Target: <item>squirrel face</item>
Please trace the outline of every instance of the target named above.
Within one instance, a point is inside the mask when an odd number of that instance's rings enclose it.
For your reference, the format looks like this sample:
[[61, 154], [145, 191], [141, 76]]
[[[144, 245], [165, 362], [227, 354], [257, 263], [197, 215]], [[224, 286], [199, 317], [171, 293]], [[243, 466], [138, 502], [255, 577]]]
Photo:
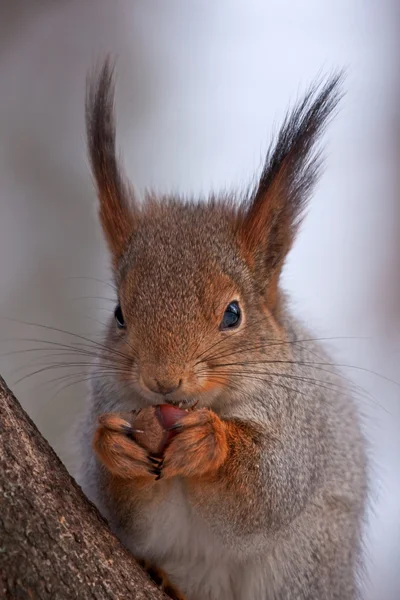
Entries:
[[135, 199], [116, 160], [112, 68], [107, 60], [88, 90], [86, 114], [89, 152], [100, 203], [100, 220], [111, 252], [119, 303], [108, 331], [107, 345], [117, 350], [123, 364], [114, 374], [150, 404], [170, 403], [187, 406], [211, 406], [238, 398], [255, 386], [264, 384], [267, 373], [277, 374], [287, 358], [288, 348], [280, 321], [279, 275], [303, 215], [308, 196], [317, 178], [320, 163], [314, 145], [338, 102], [340, 77], [333, 77], [320, 91], [313, 89], [286, 119], [275, 144], [270, 149], [259, 183], [246, 200], [236, 204], [228, 198], [195, 203], [149, 196], [142, 206]]
[[239, 383], [239, 375], [246, 367], [242, 363], [248, 354], [253, 361], [259, 347], [268, 340], [277, 340], [279, 330], [263, 296], [258, 291], [251, 269], [241, 254], [237, 215], [230, 205], [212, 205], [208, 203], [188, 204], [174, 200], [165, 200], [144, 210], [140, 216], [117, 276], [119, 303], [117, 322], [112, 325], [114, 343], [131, 358], [131, 384], [147, 401], [157, 403], [162, 395], [164, 402], [209, 405], [235, 389]]

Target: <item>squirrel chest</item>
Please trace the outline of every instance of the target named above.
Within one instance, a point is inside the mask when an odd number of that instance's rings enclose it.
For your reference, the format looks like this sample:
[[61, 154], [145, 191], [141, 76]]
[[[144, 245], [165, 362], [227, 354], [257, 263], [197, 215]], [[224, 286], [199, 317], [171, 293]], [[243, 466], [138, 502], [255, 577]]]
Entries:
[[251, 590], [264, 585], [262, 576], [259, 582], [253, 565], [239, 563], [237, 555], [233, 557], [218, 533], [212, 531], [206, 521], [200, 517], [181, 480], [177, 479], [173, 481], [160, 482], [159, 493], [149, 495], [145, 490], [138, 491], [132, 507], [131, 524], [124, 523], [124, 530], [115, 529], [118, 535], [134, 556], [149, 560], [167, 572], [174, 583], [188, 594], [191, 600], [247, 600], [260, 596], [258, 591], [253, 597]]

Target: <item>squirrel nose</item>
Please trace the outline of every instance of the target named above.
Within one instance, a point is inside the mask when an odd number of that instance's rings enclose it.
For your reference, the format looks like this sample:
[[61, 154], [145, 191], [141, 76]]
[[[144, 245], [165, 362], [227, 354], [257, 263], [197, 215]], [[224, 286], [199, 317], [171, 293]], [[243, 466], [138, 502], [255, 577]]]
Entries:
[[159, 394], [166, 395], [171, 393], [175, 391], [180, 387], [182, 383], [182, 379], [177, 380], [179, 381], [164, 380], [148, 377], [142, 377], [143, 381], [147, 388], [152, 391]]

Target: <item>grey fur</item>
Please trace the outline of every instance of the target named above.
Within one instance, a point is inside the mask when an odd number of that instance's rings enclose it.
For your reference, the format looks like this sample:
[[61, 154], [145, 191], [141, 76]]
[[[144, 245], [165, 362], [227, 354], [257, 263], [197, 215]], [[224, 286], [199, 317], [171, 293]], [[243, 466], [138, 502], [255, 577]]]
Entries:
[[[159, 202], [155, 210], [136, 210], [137, 225], [114, 272], [129, 326], [126, 352], [133, 346], [134, 354], [125, 365], [125, 372], [131, 371], [131, 384], [123, 384], [117, 372], [97, 377], [97, 369], [112, 365], [109, 348], [123, 348], [111, 320], [106, 331], [105, 348], [94, 367], [91, 394], [80, 438], [82, 462], [78, 480], [91, 500], [96, 503], [125, 545], [139, 558], [147, 558], [166, 571], [174, 583], [186, 593], [189, 600], [356, 600], [359, 596], [358, 580], [362, 562], [362, 532], [367, 496], [367, 466], [365, 445], [355, 404], [345, 382], [332, 367], [322, 348], [291, 314], [286, 297], [279, 291], [279, 314], [268, 313], [261, 307], [264, 289], [242, 255], [237, 240], [238, 213], [228, 202], [203, 204], [185, 203], [172, 200]], [[211, 394], [199, 394], [199, 407], [209, 407], [223, 419], [248, 424], [256, 431], [251, 455], [239, 460], [239, 475], [248, 495], [233, 494], [225, 485], [223, 466], [220, 481], [206, 496], [193, 490], [183, 478], [158, 482], [152, 497], [115, 500], [108, 492], [104, 469], [97, 461], [91, 446], [98, 416], [107, 412], [124, 412], [157, 402], [154, 398], [142, 394], [137, 383], [140, 368], [162, 369], [174, 374], [188, 361], [197, 340], [216, 337], [212, 320], [220, 309], [218, 293], [208, 301], [210, 286], [222, 274], [234, 282], [244, 306], [247, 330], [234, 355], [242, 358], [231, 369], [232, 386]], [[264, 170], [264, 181], [251, 201], [260, 203], [260, 193], [266, 193], [288, 152], [296, 173], [290, 183], [290, 201], [296, 203], [290, 213], [297, 223], [304, 200], [295, 194], [308, 192], [314, 172], [309, 163], [313, 142], [307, 136], [318, 136], [336, 102], [328, 102], [335, 85], [310, 108], [306, 102], [289, 123], [291, 130], [280, 138], [278, 152], [270, 154], [276, 163]], [[281, 266], [283, 243], [274, 223], [273, 259], [257, 254], [259, 270]], [[107, 169], [107, 157], [102, 155], [101, 169]], [[322, 120], [312, 123], [313, 115]]]
[[[259, 465], [261, 485], [253, 502], [241, 506], [237, 515], [217, 497], [209, 499], [207, 506], [193, 504], [185, 492], [184, 481], [177, 481], [161, 505], [155, 496], [154, 505], [130, 506], [121, 523], [102, 485], [101, 469], [94, 458], [90, 445], [96, 416], [106, 412], [129, 410], [143, 404], [135, 395], [123, 396], [117, 382], [95, 383], [81, 442], [83, 461], [79, 481], [91, 500], [97, 504], [116, 532], [135, 556], [148, 558], [164, 569], [192, 600], [354, 600], [359, 597], [358, 577], [361, 573], [361, 539], [367, 491], [365, 449], [354, 402], [347, 390], [345, 382], [329, 367], [304, 368], [293, 363], [287, 373], [307, 381], [276, 378], [273, 386], [247, 393], [232, 411], [225, 407], [219, 412], [223, 418], [239, 418], [267, 425], [272, 421], [284, 423], [282, 434], [273, 450], [260, 451]], [[292, 345], [293, 361], [331, 363], [316, 342], [301, 342]], [[313, 337], [288, 315], [286, 324], [292, 339], [309, 340]]]

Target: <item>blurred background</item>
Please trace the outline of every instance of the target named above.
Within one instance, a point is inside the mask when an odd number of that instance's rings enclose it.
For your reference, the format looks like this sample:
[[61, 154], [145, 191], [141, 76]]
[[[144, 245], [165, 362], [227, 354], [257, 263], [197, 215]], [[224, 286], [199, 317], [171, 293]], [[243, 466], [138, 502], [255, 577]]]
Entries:
[[95, 197], [85, 152], [84, 101], [86, 74], [108, 51], [117, 57], [117, 91], [118, 139], [127, 172], [140, 193], [147, 186], [163, 192], [206, 194], [211, 190], [244, 189], [258, 173], [269, 142], [286, 110], [317, 76], [339, 68], [346, 68], [345, 94], [340, 111], [325, 137], [326, 169], [284, 274], [284, 285], [293, 297], [293, 309], [319, 337], [325, 337], [336, 360], [357, 388], [373, 465], [373, 506], [366, 538], [369, 576], [365, 600], [398, 600], [400, 596], [400, 385], [400, 313], [400, 194], [398, 168], [400, 145], [399, 111], [400, 91], [399, 5], [393, 0], [309, 0], [305, 3], [286, 0], [193, 0], [189, 1], [101, 0], [18, 0], [0, 3], [0, 371], [33, 419], [72, 472], [75, 464], [73, 430], [81, 412], [87, 390], [82, 368], [51, 369], [58, 351], [51, 343], [73, 344], [76, 334], [96, 339], [107, 316], [113, 309], [113, 291], [109, 284], [108, 258], [96, 218]]

